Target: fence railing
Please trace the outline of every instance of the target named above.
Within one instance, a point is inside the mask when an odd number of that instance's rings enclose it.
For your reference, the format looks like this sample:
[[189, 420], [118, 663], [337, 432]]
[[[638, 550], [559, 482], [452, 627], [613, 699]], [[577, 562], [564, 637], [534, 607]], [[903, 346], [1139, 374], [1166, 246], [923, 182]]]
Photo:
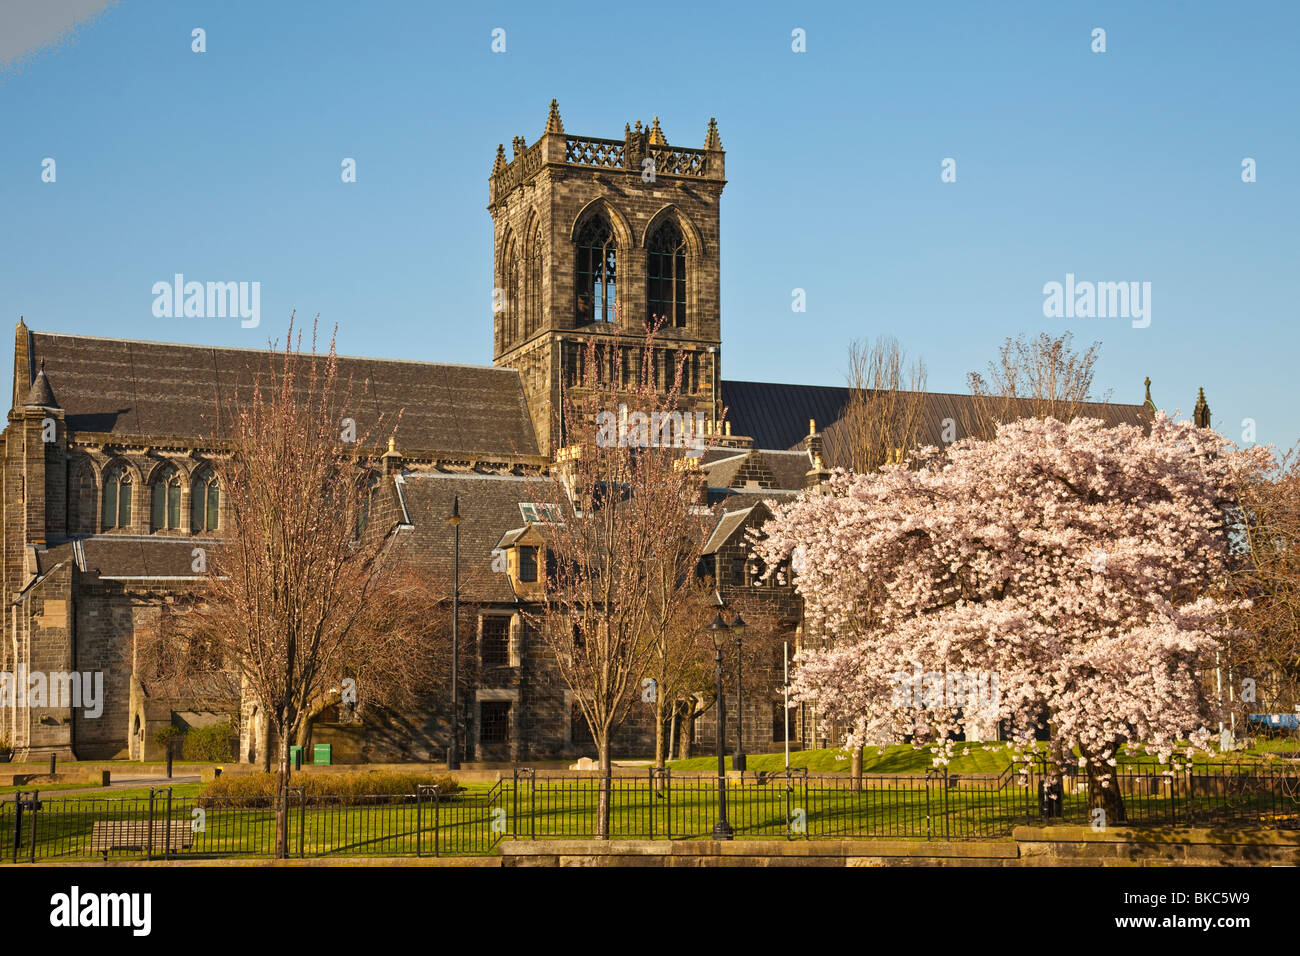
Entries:
[[[407, 795], [329, 796], [292, 788], [285, 826], [289, 857], [482, 855], [492, 853], [502, 839], [592, 838], [597, 835], [602, 797], [609, 807], [607, 836], [617, 839], [689, 839], [710, 837], [719, 816], [717, 777], [650, 769], [643, 774], [550, 774], [520, 767], [488, 789], [443, 793], [426, 785]], [[1016, 768], [996, 774], [925, 773], [853, 777], [795, 770], [728, 777], [724, 783], [728, 823], [738, 839], [882, 838], [936, 840], [1007, 838], [1017, 825], [1044, 823], [1098, 824], [1086, 776], [1051, 778], [1040, 769]], [[9, 841], [1, 858], [8, 862], [68, 859], [274, 857], [277, 813], [268, 798], [178, 798], [169, 787], [139, 798], [75, 797], [47, 799], [32, 790], [0, 804], [0, 838]], [[1176, 773], [1155, 766], [1129, 765], [1118, 769], [1114, 785], [1123, 803], [1120, 819], [1102, 820], [1106, 825], [1300, 828], [1300, 769], [1233, 765], [1203, 766]]]
[[[276, 849], [276, 810], [269, 798], [222, 798], [218, 801], [175, 797], [169, 787], [138, 798], [71, 797], [58, 799], [41, 798], [36, 791], [16, 794], [17, 800], [0, 804], [0, 830], [12, 843], [3, 857], [8, 862], [64, 859], [273, 857]], [[507, 829], [502, 803], [505, 785], [499, 784], [487, 791], [440, 794], [435, 787], [420, 787], [414, 795], [308, 795], [303, 788], [291, 788], [286, 829], [289, 857], [467, 855], [491, 853]]]

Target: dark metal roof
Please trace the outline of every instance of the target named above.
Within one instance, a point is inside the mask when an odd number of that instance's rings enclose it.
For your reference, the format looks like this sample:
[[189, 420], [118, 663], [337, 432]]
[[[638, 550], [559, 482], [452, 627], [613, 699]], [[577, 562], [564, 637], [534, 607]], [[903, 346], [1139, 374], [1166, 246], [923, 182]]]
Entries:
[[[848, 387], [815, 386], [733, 381], [722, 381], [721, 396], [734, 434], [752, 437], [759, 449], [791, 449], [800, 446], [809, 433], [809, 419], [815, 420], [817, 430], [824, 438], [826, 464], [831, 467], [848, 464], [843, 453], [844, 437], [837, 425], [852, 395]], [[945, 441], [967, 437], [969, 425], [977, 419], [973, 396], [949, 393], [924, 393], [919, 444], [942, 446]], [[1111, 426], [1122, 423], [1144, 425], [1151, 419], [1144, 406], [1112, 403], [1086, 403], [1078, 409], [1081, 416], [1099, 418]], [[945, 436], [946, 425], [952, 423], [949, 435]]]
[[819, 431], [839, 418], [850, 397], [850, 390], [846, 387], [813, 386], [725, 380], [721, 384], [721, 399], [734, 434], [753, 437], [757, 447], [767, 449], [790, 449], [809, 434], [809, 419], [815, 419]]

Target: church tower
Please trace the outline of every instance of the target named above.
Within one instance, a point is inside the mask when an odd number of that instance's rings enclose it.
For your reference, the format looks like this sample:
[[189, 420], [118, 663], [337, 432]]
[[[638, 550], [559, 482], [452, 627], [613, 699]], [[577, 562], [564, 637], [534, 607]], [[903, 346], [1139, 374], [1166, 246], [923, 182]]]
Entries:
[[519, 368], [542, 452], [552, 455], [564, 440], [556, 431], [556, 411], [562, 407], [562, 390], [581, 381], [588, 342], [596, 340], [603, 361], [620, 348], [627, 374], [637, 376], [647, 321], [652, 315], [664, 320], [656, 337], [655, 378], [665, 388], [679, 360], [685, 358], [680, 410], [704, 413], [711, 423], [718, 419], [717, 387], [720, 380], [719, 203], [725, 182], [724, 155], [715, 120], [710, 120], [702, 149], [670, 146], [656, 116], [651, 126], [627, 125], [621, 140], [567, 134], [554, 99], [543, 133], [533, 145], [515, 136], [511, 160], [499, 145], [489, 184], [489, 210], [494, 220], [494, 366]]

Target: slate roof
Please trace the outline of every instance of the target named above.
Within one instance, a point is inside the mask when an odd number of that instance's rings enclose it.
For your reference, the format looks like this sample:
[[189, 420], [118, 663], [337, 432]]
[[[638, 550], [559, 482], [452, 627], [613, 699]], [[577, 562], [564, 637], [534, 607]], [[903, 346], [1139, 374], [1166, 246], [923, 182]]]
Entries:
[[31, 385], [24, 402], [24, 406], [29, 407], [55, 408], [59, 406], [46, 376], [43, 363]]
[[143, 536], [103, 534], [61, 543], [37, 552], [38, 571], [45, 575], [62, 562], [73, 562], [81, 572], [97, 572], [104, 577], [179, 577], [200, 578], [192, 569], [192, 549], [198, 547], [219, 548], [219, 539], [193, 537], [177, 538], [158, 536]]
[[[236, 349], [30, 332], [32, 368], [44, 361], [49, 384], [57, 388], [70, 430], [128, 435], [208, 437], [226, 435], [238, 397], [249, 392], [254, 373], [267, 368], [271, 358], [265, 349]], [[340, 382], [351, 381], [357, 399], [356, 418], [358, 436], [371, 435], [381, 411], [388, 423], [401, 411], [396, 433], [397, 448], [404, 453], [465, 451], [481, 457], [537, 454], [538, 448], [518, 371], [509, 369], [385, 359], [339, 357]], [[372, 434], [377, 445], [388, 434]]]
[[[548, 478], [487, 475], [455, 475], [429, 471], [405, 472], [401, 485], [413, 527], [399, 532], [397, 547], [417, 553], [422, 566], [431, 569], [439, 580], [449, 580], [453, 569], [454, 533], [445, 520], [451, 509], [453, 496], [460, 495], [460, 557], [462, 600], [489, 603], [515, 603], [515, 596], [506, 574], [491, 571], [493, 549], [514, 541], [523, 524], [519, 505], [546, 497], [552, 487]], [[710, 538], [720, 544], [733, 535], [756, 504], [790, 497], [768, 491], [761, 494], [733, 490], [709, 493], [709, 505], [722, 504], [722, 515]]]
[[722, 515], [702, 550], [702, 554], [707, 555], [716, 553], [739, 529], [757, 506], [756, 502], [745, 508], [726, 512]]
[[707, 505], [711, 508], [721, 503], [724, 512], [728, 512], [738, 509], [748, 508], [759, 501], [768, 502], [783, 502], [794, 498], [799, 492], [795, 490], [784, 490], [745, 488], [720, 488], [710, 487], [707, 492]]
[[82, 570], [99, 572], [104, 577], [200, 577], [193, 569], [193, 548], [198, 547], [219, 548], [219, 539], [143, 537], [110, 534], [93, 536], [76, 542], [79, 566]]
[[[812, 466], [806, 450], [783, 450], [759, 448], [757, 454], [773, 481], [772, 489], [799, 490], [806, 486], [806, 474]], [[707, 477], [710, 487], [723, 488], [743, 485], [740, 472], [747, 467], [749, 456], [754, 453], [749, 449], [725, 449], [727, 455], [715, 457], [701, 466]]]
[[[515, 596], [506, 574], [492, 571], [493, 549], [509, 545], [522, 534], [524, 520], [519, 504], [537, 501], [551, 492], [550, 479], [507, 475], [457, 474], [429, 471], [409, 471], [403, 474], [400, 487], [410, 521], [396, 533], [395, 548], [415, 555], [421, 567], [431, 570], [437, 579], [451, 581], [454, 559], [454, 529], [446, 522], [455, 495], [460, 495], [460, 544], [461, 598], [466, 602], [515, 603]], [[81, 571], [94, 572], [105, 578], [201, 578], [192, 569], [192, 548], [205, 545], [219, 550], [220, 539], [101, 534], [61, 543], [37, 553], [39, 571], [44, 575], [63, 562], [73, 562]], [[710, 553], [734, 535], [757, 504], [788, 499], [794, 494], [755, 489], [711, 489], [707, 495], [710, 508], [721, 504], [719, 520], [710, 536]]]
[[532, 502], [553, 492], [550, 479], [513, 476], [408, 472], [402, 476], [402, 491], [412, 527], [399, 532], [396, 547], [417, 553], [421, 566], [433, 571], [439, 580], [451, 580], [454, 561], [454, 531], [447, 521], [454, 496], [460, 496], [460, 565], [462, 601], [515, 602], [515, 597], [506, 574], [492, 571], [493, 551], [507, 533], [524, 525], [520, 502]]
[[806, 476], [812, 465], [809, 455], [805, 450], [783, 451], [763, 449], [761, 453], [775, 480], [775, 487], [781, 489], [803, 489], [806, 485], [807, 480]]
[[729, 487], [744, 464], [749, 454], [749, 449], [740, 449], [725, 458], [719, 458], [701, 467], [705, 473], [710, 487], [719, 488]]

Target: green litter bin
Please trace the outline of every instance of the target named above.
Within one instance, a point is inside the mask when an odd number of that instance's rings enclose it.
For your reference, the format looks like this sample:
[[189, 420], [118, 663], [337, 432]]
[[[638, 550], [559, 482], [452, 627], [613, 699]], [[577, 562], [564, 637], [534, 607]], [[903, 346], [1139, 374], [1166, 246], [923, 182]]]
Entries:
[[302, 751], [302, 746], [291, 745], [290, 760], [290, 767], [293, 768], [299, 766], [299, 755]]
[[331, 764], [331, 745], [327, 744], [315, 744], [313, 750], [313, 762], [316, 764], [322, 764], [327, 765]]

